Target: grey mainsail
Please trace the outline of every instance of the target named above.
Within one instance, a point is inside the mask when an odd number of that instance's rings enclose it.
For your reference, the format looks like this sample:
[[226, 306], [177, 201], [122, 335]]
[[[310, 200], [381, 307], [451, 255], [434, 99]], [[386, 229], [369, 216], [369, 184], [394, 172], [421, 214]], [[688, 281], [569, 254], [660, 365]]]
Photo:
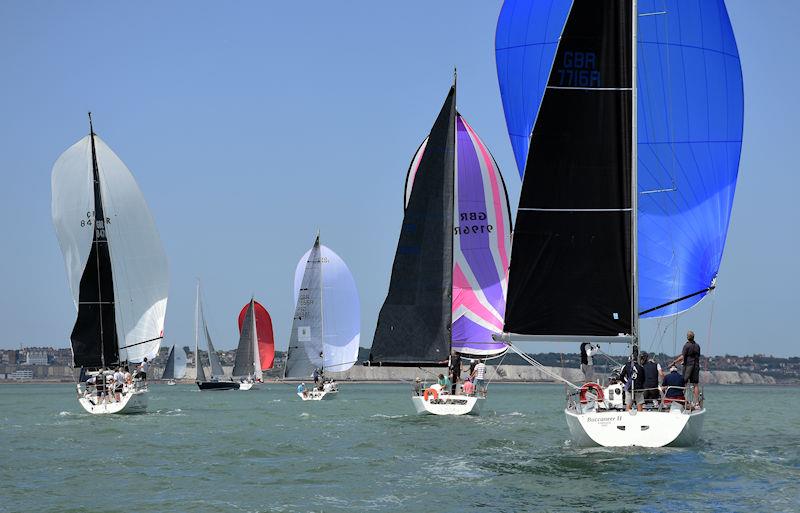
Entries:
[[256, 336], [254, 318], [254, 302], [252, 299], [248, 307], [242, 327], [234, 365], [232, 375], [236, 377], [250, 377], [254, 376], [255, 364], [255, 347], [257, 343]]
[[323, 333], [321, 272], [322, 272], [319, 236], [317, 236], [313, 247], [309, 255], [298, 296], [292, 327], [287, 355], [284, 377], [291, 378], [305, 378], [310, 377], [315, 369], [321, 369], [323, 365]]

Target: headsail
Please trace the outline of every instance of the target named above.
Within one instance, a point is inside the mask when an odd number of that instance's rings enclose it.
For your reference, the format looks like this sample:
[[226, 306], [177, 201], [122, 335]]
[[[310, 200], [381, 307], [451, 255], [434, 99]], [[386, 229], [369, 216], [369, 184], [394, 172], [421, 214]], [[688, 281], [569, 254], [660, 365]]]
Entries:
[[[696, 304], [707, 293], [719, 269], [731, 211], [741, 149], [743, 118], [743, 92], [741, 67], [733, 31], [723, 0], [688, 2], [677, 0], [638, 0], [637, 82], [638, 114], [638, 246], [639, 310], [644, 317], [676, 314]], [[499, 16], [496, 35], [496, 54], [498, 75], [509, 134], [521, 175], [528, 157], [528, 136], [539, 113], [545, 85], [555, 61], [555, 50], [573, 0], [506, 0]], [[575, 72], [594, 70], [572, 67]]]
[[206, 379], [199, 354], [200, 339], [203, 338], [206, 344], [212, 379], [219, 379], [223, 377], [224, 373], [218, 356], [212, 342], [205, 318], [199, 280], [197, 284], [196, 301], [196, 317], [195, 334], [196, 342], [195, 349], [196, 377], [197, 381], [205, 381]]
[[[492, 341], [492, 334], [502, 331], [507, 287], [507, 275], [511, 238], [511, 220], [507, 192], [503, 178], [495, 161], [488, 149], [463, 117], [457, 113], [456, 118], [457, 142], [455, 179], [454, 242], [453, 249], [452, 348], [462, 354], [489, 356], [504, 352], [507, 345]], [[428, 141], [426, 137], [411, 162], [407, 178], [405, 196], [407, 204]]]
[[453, 240], [455, 141], [455, 87], [453, 85], [433, 126], [415, 178], [405, 212], [392, 270], [388, 294], [379, 315], [369, 360], [376, 364], [401, 365], [442, 364], [450, 356], [452, 313]]
[[314, 370], [323, 368], [323, 315], [321, 250], [318, 236], [313, 247], [305, 260], [300, 261], [305, 266], [301, 283], [295, 294], [295, 310], [287, 354], [284, 377], [293, 378], [309, 378]]
[[[322, 313], [323, 353], [322, 367], [325, 371], [342, 372], [350, 369], [357, 360], [360, 340], [360, 304], [355, 281], [348, 267], [339, 255], [325, 245], [320, 244]], [[297, 305], [308, 261], [311, 256], [312, 248], [301, 258], [296, 268], [294, 284], [294, 298]]]
[[171, 347], [164, 370], [162, 374], [161, 379], [165, 380], [170, 379], [181, 379], [185, 376], [186, 370], [186, 357], [185, 348], [180, 348], [173, 344]]
[[509, 278], [509, 288], [504, 331], [522, 334], [549, 336], [614, 336], [633, 333], [632, 232], [632, 55], [630, 2], [586, 0], [575, 0], [559, 44], [555, 61], [535, 124], [526, 166], [515, 229]]
[[[274, 358], [274, 339], [273, 328], [271, 318], [265, 307], [257, 301], [254, 301], [254, 309], [256, 321], [257, 333], [257, 345], [261, 366], [261, 370], [267, 370], [273, 368]], [[238, 317], [238, 327], [241, 334], [249, 303], [242, 308]]]
[[[154, 223], [140, 190], [129, 170], [105, 143], [92, 132], [65, 152], [54, 165], [52, 176], [52, 210], [53, 220], [65, 260], [75, 303], [79, 313], [74, 332], [75, 365], [95, 366], [123, 361], [139, 362], [145, 357], [155, 358], [162, 340], [168, 289], [167, 261]], [[94, 266], [89, 264], [94, 254]], [[100, 345], [105, 348], [101, 357]]]

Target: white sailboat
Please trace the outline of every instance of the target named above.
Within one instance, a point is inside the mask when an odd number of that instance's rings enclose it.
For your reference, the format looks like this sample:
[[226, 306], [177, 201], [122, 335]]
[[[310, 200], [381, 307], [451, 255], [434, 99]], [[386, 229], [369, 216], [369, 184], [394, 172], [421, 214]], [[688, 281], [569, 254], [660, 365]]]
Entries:
[[[195, 381], [198, 387], [201, 391], [210, 390], [239, 390], [239, 384], [229, 379], [225, 380], [224, 373], [218, 356], [212, 342], [205, 318], [204, 313], [199, 279], [196, 288], [195, 334]], [[199, 352], [200, 338], [205, 338], [210, 367], [211, 378], [207, 379], [203, 367]]]
[[294, 289], [295, 311], [284, 373], [284, 378], [308, 380], [317, 374], [321, 383], [311, 385], [311, 380], [304, 391], [296, 392], [302, 400], [320, 400], [334, 398], [338, 393], [338, 385], [332, 380], [324, 378], [324, 372], [343, 372], [351, 368], [357, 360], [360, 337], [360, 306], [355, 282], [345, 262], [331, 249], [321, 244], [318, 234], [313, 246], [299, 261], [295, 272]]
[[137, 379], [123, 385], [114, 384], [120, 391], [118, 400], [106, 378], [112, 369], [154, 359], [162, 341], [168, 289], [167, 260], [152, 217], [140, 190], [127, 167], [94, 132], [90, 113], [90, 134], [65, 151], [54, 164], [52, 175], [52, 218], [64, 258], [78, 316], [70, 336], [74, 366], [83, 369], [82, 375], [100, 378], [93, 390], [87, 390], [82, 382], [77, 384], [79, 404], [91, 414], [140, 413], [147, 409], [147, 387], [145, 382]]
[[[640, 13], [636, 0], [576, 0], [557, 3], [507, 1], [500, 16], [496, 38], [498, 73], [512, 143], [524, 179], [515, 227], [504, 329], [498, 340], [517, 342], [629, 343], [633, 361], [638, 358], [640, 317], [675, 315], [689, 308], [714, 289], [727, 230], [741, 147], [742, 77], [730, 23], [723, 2], [688, 3], [664, 2], [664, 9]], [[574, 386], [564, 411], [573, 446], [690, 446], [700, 438], [706, 412], [701, 401], [672, 401], [663, 391], [640, 411], [623, 403], [625, 385], [611, 381], [606, 387], [594, 382]], [[632, 398], [644, 391], [630, 378], [627, 393]], [[714, 33], [703, 32], [699, 26], [714, 26]]]

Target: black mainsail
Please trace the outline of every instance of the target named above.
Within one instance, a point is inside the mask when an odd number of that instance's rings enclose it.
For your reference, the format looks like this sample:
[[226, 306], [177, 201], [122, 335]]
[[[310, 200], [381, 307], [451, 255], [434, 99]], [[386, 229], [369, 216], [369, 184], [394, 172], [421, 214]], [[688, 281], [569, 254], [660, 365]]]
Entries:
[[446, 364], [450, 354], [452, 315], [453, 228], [454, 194], [456, 89], [453, 85], [430, 132], [427, 148], [422, 158], [405, 212], [393, 265], [388, 294], [379, 314], [370, 357], [372, 364], [403, 366]]
[[566, 23], [532, 135], [514, 232], [504, 332], [546, 337], [615, 337], [621, 334], [634, 334], [634, 314], [635, 282], [633, 272], [635, 221], [632, 214], [633, 113], [632, 8], [630, 0], [575, 0]]
[[85, 222], [94, 225], [91, 251], [81, 278], [80, 283], [77, 318], [70, 337], [73, 353], [73, 363], [75, 367], [87, 367], [94, 368], [116, 364], [119, 360], [118, 341], [116, 327], [112, 267], [105, 227], [105, 218], [95, 144], [95, 136], [89, 114], [94, 200], [94, 211]]

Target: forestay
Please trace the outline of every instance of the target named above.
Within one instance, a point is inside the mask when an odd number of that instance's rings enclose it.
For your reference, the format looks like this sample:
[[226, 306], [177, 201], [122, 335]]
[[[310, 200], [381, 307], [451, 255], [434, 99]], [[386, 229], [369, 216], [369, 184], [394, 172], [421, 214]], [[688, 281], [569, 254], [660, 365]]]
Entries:
[[[504, 352], [506, 345], [492, 341], [491, 334], [502, 331], [507, 289], [507, 275], [511, 238], [511, 221], [507, 193], [503, 178], [492, 155], [473, 129], [461, 115], [456, 114], [456, 163], [454, 188], [455, 192], [453, 246], [452, 349], [463, 354], [489, 356]], [[428, 142], [426, 137], [411, 161], [406, 181], [405, 198], [407, 205], [419, 167]]]

